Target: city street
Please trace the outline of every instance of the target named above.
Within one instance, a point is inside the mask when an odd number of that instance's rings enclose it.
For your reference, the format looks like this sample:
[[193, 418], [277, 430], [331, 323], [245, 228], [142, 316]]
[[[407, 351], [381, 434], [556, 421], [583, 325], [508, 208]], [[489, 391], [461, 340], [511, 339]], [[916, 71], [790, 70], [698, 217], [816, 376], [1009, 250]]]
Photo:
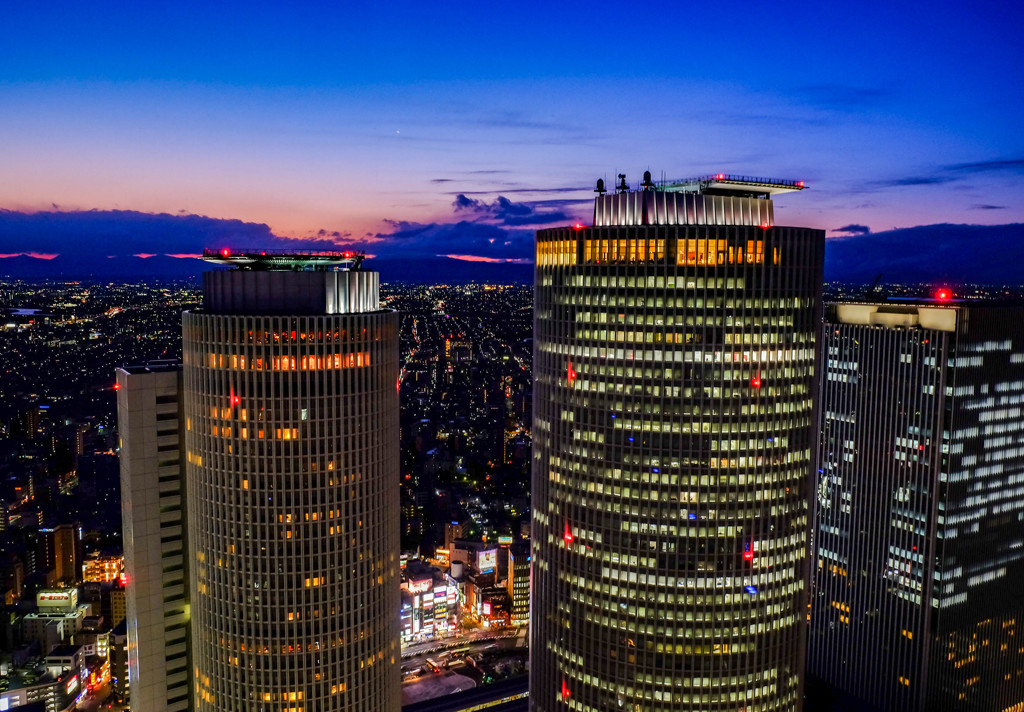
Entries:
[[497, 631], [484, 630], [472, 632], [464, 635], [410, 645], [403, 648], [402, 655], [403, 663], [419, 658], [431, 657], [431, 654], [468, 646], [472, 649], [481, 649], [487, 645], [496, 641], [510, 641], [520, 635], [521, 630], [525, 636], [526, 627], [515, 629], [504, 629]]
[[[79, 712], [97, 712], [97, 710], [101, 710], [105, 712], [108, 708], [106, 704], [106, 699], [110, 696], [111, 690], [109, 682], [97, 688], [90, 693], [86, 694], [78, 704], [76, 708]], [[114, 706], [119, 710], [122, 708]]]

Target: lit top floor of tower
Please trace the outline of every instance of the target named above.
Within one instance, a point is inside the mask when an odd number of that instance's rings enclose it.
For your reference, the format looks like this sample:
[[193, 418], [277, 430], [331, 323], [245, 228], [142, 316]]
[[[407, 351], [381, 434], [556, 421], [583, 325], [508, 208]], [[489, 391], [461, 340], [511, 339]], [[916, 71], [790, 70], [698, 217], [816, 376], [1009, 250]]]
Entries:
[[357, 255], [332, 253], [283, 254], [260, 250], [222, 250], [205, 255], [210, 262], [234, 267], [204, 274], [203, 308], [183, 316], [184, 409], [194, 702], [196, 711], [375, 710], [397, 711], [400, 705], [397, 660], [399, 654], [398, 517], [398, 316], [379, 306], [377, 273], [362, 269]]
[[614, 194], [598, 183], [593, 225], [547, 229], [537, 232], [534, 353], [533, 598], [531, 613], [531, 707], [536, 710], [731, 711], [742, 709], [799, 710], [801, 705], [805, 648], [807, 556], [814, 420], [815, 366], [824, 241], [824, 231], [775, 225], [772, 196], [804, 189], [801, 182], [719, 175], [656, 184], [648, 173], [634, 190], [621, 177]]
[[654, 225], [748, 225], [767, 227], [774, 225], [772, 195], [804, 190], [805, 186], [803, 181], [737, 176], [723, 173], [682, 180], [654, 182], [647, 171], [638, 189], [630, 189], [622, 174], [615, 192], [607, 193], [602, 179], [597, 182], [593, 226]]
[[379, 273], [360, 269], [364, 255], [353, 252], [313, 252], [301, 253], [270, 250], [235, 250], [223, 248], [219, 250], [204, 250], [203, 259], [212, 264], [234, 268], [229, 270], [214, 270], [203, 273], [203, 310], [208, 313], [227, 314], [284, 315], [338, 314], [375, 311], [379, 309]]

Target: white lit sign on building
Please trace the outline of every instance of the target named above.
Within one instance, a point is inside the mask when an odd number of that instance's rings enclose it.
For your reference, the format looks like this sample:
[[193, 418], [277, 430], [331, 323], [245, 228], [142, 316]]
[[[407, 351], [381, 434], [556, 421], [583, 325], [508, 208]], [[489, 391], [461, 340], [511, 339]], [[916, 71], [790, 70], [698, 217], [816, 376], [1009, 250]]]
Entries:
[[481, 573], [487, 573], [495, 570], [497, 562], [497, 549], [491, 549], [479, 552], [477, 560], [477, 570]]
[[425, 592], [431, 589], [433, 585], [433, 580], [430, 578], [414, 581], [410, 580], [408, 583], [408, 591], [411, 593], [420, 593]]

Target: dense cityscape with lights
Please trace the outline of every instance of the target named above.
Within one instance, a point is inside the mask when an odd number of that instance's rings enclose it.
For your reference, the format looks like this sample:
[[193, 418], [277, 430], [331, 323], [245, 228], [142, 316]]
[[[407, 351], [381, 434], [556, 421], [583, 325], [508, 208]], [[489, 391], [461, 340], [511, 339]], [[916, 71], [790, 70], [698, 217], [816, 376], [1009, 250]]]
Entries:
[[[125, 587], [114, 370], [116, 366], [181, 360], [181, 311], [198, 306], [202, 297], [195, 283], [31, 283], [8, 280], [0, 283], [0, 444], [3, 553], [0, 566], [5, 599], [3, 688], [28, 690], [49, 709], [62, 710], [73, 699], [88, 710], [100, 703], [127, 705]], [[524, 690], [528, 659], [530, 495], [533, 305], [532, 288], [516, 285], [384, 284], [380, 302], [400, 314], [400, 418], [401, 618], [403, 701], [410, 705], [491, 684], [514, 698]], [[1013, 302], [1022, 298], [1020, 287], [826, 284], [825, 299], [832, 301], [885, 300], [894, 304], [927, 296], [936, 303]]]

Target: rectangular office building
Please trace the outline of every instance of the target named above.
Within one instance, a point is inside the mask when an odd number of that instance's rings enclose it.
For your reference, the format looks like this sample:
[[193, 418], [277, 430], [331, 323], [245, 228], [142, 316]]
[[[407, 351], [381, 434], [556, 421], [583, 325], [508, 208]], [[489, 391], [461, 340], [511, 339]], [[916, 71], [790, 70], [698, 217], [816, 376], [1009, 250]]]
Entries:
[[[164, 361], [116, 369], [119, 415], [122, 511], [125, 557], [128, 678], [128, 688], [132, 709], [156, 712], [181, 712], [190, 709], [187, 568], [184, 558], [186, 539], [183, 523], [184, 482], [180, 454], [181, 365]], [[117, 687], [123, 691], [125, 682], [118, 678]]]
[[817, 475], [809, 667], [812, 675], [883, 710], [937, 710], [1017, 712], [1024, 710], [1024, 321], [1022, 307], [922, 300], [916, 303], [837, 303], [827, 307], [822, 337], [821, 434]]

